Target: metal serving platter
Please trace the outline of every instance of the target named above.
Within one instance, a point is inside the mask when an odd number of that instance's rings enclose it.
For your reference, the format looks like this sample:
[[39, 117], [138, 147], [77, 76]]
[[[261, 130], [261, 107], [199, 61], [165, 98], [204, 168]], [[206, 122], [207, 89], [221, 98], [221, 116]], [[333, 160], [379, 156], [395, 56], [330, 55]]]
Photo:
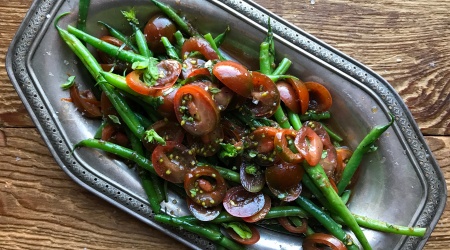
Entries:
[[[379, 139], [377, 151], [366, 155], [360, 181], [356, 186], [349, 206], [354, 213], [402, 225], [428, 227], [427, 235], [423, 238], [408, 237], [363, 230], [374, 249], [422, 249], [443, 211], [446, 200], [446, 190], [444, 178], [409, 111], [393, 88], [383, 79], [365, 66], [271, 13], [250, 0], [166, 0], [171, 6], [180, 11], [202, 32], [221, 33], [228, 24], [232, 30], [223, 47], [228, 54], [244, 63], [251, 69], [257, 69], [258, 45], [265, 37], [268, 17], [271, 17], [273, 30], [276, 35], [277, 57], [289, 57], [294, 62], [290, 72], [306, 80], [314, 80], [325, 84], [332, 94], [334, 103], [332, 109], [334, 128], [345, 136], [347, 145], [354, 148], [369, 130], [376, 125], [388, 123], [388, 113], [395, 114], [395, 124]], [[81, 149], [71, 153], [74, 143], [92, 136], [100, 122], [82, 118], [71, 103], [61, 100], [69, 95], [59, 87], [67, 78], [68, 74], [77, 76], [77, 83], [85, 84], [80, 88], [90, 87], [95, 83], [80, 62], [59, 37], [53, 25], [54, 18], [65, 11], [73, 13], [61, 19], [60, 25], [75, 24], [78, 0], [35, 0], [9, 48], [6, 61], [8, 74], [18, 93], [56, 160], [63, 170], [75, 181], [92, 192], [150, 225], [163, 231], [192, 248], [203, 249], [215, 249], [211, 243], [199, 237], [178, 229], [158, 224], [152, 220], [152, 214], [135, 172], [121, 163], [96, 150]], [[100, 20], [125, 31], [129, 30], [119, 11], [134, 5], [138, 11], [138, 18], [144, 22], [157, 9], [147, 0], [92, 0], [87, 28], [90, 33], [97, 35], [105, 31], [96, 22]], [[249, 249], [301, 249], [301, 240], [297, 237], [283, 235], [267, 230], [261, 230], [261, 241]], [[187, 214], [183, 201], [171, 193], [170, 201], [163, 207], [174, 215]]]

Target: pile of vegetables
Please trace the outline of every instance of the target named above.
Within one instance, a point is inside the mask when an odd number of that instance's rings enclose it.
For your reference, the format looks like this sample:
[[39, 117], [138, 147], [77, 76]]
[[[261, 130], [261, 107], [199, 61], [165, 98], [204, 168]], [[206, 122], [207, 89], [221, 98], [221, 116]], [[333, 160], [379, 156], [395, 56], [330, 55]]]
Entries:
[[[136, 165], [156, 221], [179, 227], [198, 234], [227, 249], [241, 249], [243, 244], [255, 244], [259, 239], [258, 225], [303, 237], [303, 249], [315, 249], [325, 246], [335, 249], [359, 249], [357, 242], [365, 249], [372, 249], [359, 226], [380, 231], [422, 237], [426, 229], [397, 226], [353, 214], [346, 207], [363, 155], [375, 149], [374, 143], [393, 123], [377, 126], [363, 139], [355, 150], [339, 144], [344, 140], [322, 122], [331, 117], [332, 96], [325, 86], [316, 82], [303, 82], [298, 77], [286, 74], [292, 62], [287, 57], [276, 63], [274, 39], [269, 22], [268, 34], [260, 47], [259, 69], [250, 69], [230, 58], [219, 49], [230, 29], [215, 37], [210, 34], [202, 35], [168, 5], [152, 0], [161, 12], [152, 17], [143, 25], [137, 20], [133, 9], [122, 12], [134, 31], [129, 37], [105, 23], [98, 22], [108, 30], [108, 34], [99, 38], [89, 35], [84, 30], [89, 1], [80, 1], [80, 15], [78, 28], [70, 25], [65, 29], [55, 25], [61, 37], [88, 69], [102, 94], [98, 97], [90, 90], [79, 91], [73, 75], [63, 87], [70, 90], [70, 100], [86, 118], [103, 120], [94, 138], [81, 141], [74, 148], [88, 147], [102, 150]], [[168, 187], [183, 196], [192, 215], [179, 217], [171, 216], [161, 209], [161, 202], [166, 199]], [[98, 52], [96, 57], [86, 48], [85, 43], [95, 48]], [[357, 240], [353, 239], [343, 228], [350, 228]]]

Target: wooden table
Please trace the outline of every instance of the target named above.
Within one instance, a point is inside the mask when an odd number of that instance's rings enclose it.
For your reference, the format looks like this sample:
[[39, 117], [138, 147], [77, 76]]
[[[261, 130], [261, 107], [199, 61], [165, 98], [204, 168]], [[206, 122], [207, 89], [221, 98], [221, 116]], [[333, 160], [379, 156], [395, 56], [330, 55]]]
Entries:
[[[89, 249], [117, 249], [186, 248], [174, 240], [144, 224], [83, 189], [70, 179], [54, 161], [10, 82], [5, 69], [5, 56], [8, 46], [30, 5], [32, 0], [9, 0], [0, 2], [0, 180], [0, 249], [46, 248]], [[368, 66], [389, 81], [406, 102], [440, 165], [448, 183], [450, 179], [449, 147], [450, 143], [450, 98], [450, 1], [430, 0], [384, 0], [376, 1], [316, 0], [314, 4], [308, 0], [255, 0], [256, 2]], [[450, 210], [447, 208], [424, 249], [447, 249], [450, 244]]]

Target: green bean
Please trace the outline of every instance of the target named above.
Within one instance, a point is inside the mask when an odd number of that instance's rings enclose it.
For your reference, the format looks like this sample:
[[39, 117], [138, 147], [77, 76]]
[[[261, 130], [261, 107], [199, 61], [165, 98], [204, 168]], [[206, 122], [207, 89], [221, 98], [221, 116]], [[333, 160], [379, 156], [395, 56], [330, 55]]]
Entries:
[[272, 73], [274, 75], [281, 75], [285, 74], [288, 70], [292, 63], [288, 58], [283, 58], [281, 62], [279, 63], [277, 67]]
[[137, 118], [144, 128], [147, 128], [153, 124], [153, 122], [143, 115], [139, 113], [137, 113], [135, 112]]
[[294, 76], [290, 75], [275, 75], [271, 74], [266, 76], [269, 77], [272, 81], [276, 83], [277, 82], [281, 80], [282, 79], [294, 79], [298, 80], [298, 78]]
[[139, 166], [145, 169], [151, 173], [156, 175], [156, 173], [151, 162], [145, 157], [132, 150], [113, 143], [95, 139], [86, 139], [77, 143], [74, 147], [76, 149], [82, 147], [87, 147], [92, 148], [99, 149], [104, 151], [124, 158], [130, 160], [134, 162]]
[[178, 47], [181, 48], [183, 45], [185, 41], [185, 39], [182, 33], [178, 30], [174, 33], [174, 36]]
[[302, 123], [298, 114], [296, 113], [295, 113], [289, 109], [287, 109], [287, 115], [289, 119], [290, 123], [295, 130], [299, 130], [302, 126]]
[[359, 144], [354, 151], [347, 164], [342, 174], [341, 179], [337, 185], [339, 196], [344, 191], [356, 171], [362, 160], [363, 155], [369, 151], [371, 147], [375, 142], [393, 123], [395, 119], [393, 115], [389, 114], [391, 119], [389, 123], [385, 125], [379, 125], [373, 128], [365, 137]]
[[71, 34], [75, 36], [79, 39], [89, 44], [95, 48], [102, 51], [111, 56], [130, 63], [146, 61], [148, 58], [130, 51], [124, 50], [120, 47], [113, 45], [103, 41], [76, 28], [70, 25], [67, 26], [67, 31]]
[[148, 172], [140, 171], [139, 175], [141, 182], [143, 188], [146, 194], [151, 208], [154, 213], [160, 213], [161, 211], [161, 205], [162, 199], [159, 198], [155, 188], [155, 185]]
[[214, 41], [217, 47], [220, 47], [223, 43], [227, 35], [230, 31], [230, 27], [228, 25], [224, 32], [220, 34], [214, 38]]
[[121, 32], [110, 25], [104, 22], [100, 21], [97, 22], [103, 25], [107, 28], [109, 34], [114, 37], [118, 39], [124, 43], [129, 47], [135, 52], [138, 52], [139, 50], [130, 40], [128, 37]]
[[224, 60], [228, 60], [231, 58], [225, 58], [222, 54], [215, 42], [215, 41], [210, 33], [209, 33], [205, 35], [204, 36], [205, 40], [209, 41], [208, 42], [215, 51], [219, 57], [219, 59], [223, 61]]
[[299, 196], [295, 201], [298, 205], [310, 215], [314, 217], [318, 221], [334, 236], [340, 240], [346, 245], [348, 249], [352, 250], [355, 249], [359, 249], [352, 240], [351, 236], [344, 231], [339, 224], [334, 221], [330, 216], [323, 212], [321, 208], [314, 204], [313, 202], [302, 196]]
[[199, 36], [200, 34], [186, 21], [175, 12], [171, 7], [160, 2], [155, 0], [152, 0], [153, 3], [166, 15], [173, 21], [175, 22], [175, 23], [181, 31], [192, 36]]
[[268, 46], [268, 51], [267, 60], [269, 65], [269, 69], [267, 73], [264, 74], [271, 74], [273, 71], [275, 67], [275, 45], [274, 40], [271, 23], [270, 18], [269, 16], [268, 22], [268, 26], [267, 35], [263, 43], [268, 43], [269, 47]]
[[55, 25], [61, 37], [82, 62], [88, 70], [92, 76], [96, 79], [98, 84], [102, 90], [106, 95], [125, 123], [131, 130], [135, 135], [139, 137], [143, 135], [144, 129], [137, 119], [133, 112], [131, 112], [129, 106], [121, 96], [108, 84], [104, 80], [100, 73], [103, 69], [101, 67], [89, 51], [75, 36], [57, 26], [56, 23], [63, 14], [56, 19]]
[[130, 24], [132, 27], [134, 31], [136, 42], [136, 43], [138, 47], [139, 54], [147, 58], [152, 57], [153, 55], [153, 54], [149, 48], [147, 42], [146, 38], [144, 34], [139, 28], [136, 24], [130, 22]]
[[307, 111], [305, 114], [301, 115], [300, 116], [300, 120], [303, 121], [307, 121], [311, 120], [318, 121], [326, 119], [328, 119], [331, 117], [331, 113], [328, 111], [317, 113], [313, 111]]
[[79, 7], [78, 15], [77, 24], [78, 29], [85, 31], [86, 29], [86, 22], [88, 14], [90, 4], [90, 0], [80, 0], [79, 4], [78, 8]]
[[309, 166], [305, 161], [304, 166], [305, 171], [314, 183], [321, 191], [329, 203], [331, 208], [333, 206], [333, 212], [340, 216], [352, 231], [363, 247], [365, 249], [372, 249], [367, 239], [351, 213], [342, 201], [339, 196], [332, 187], [330, 181], [326, 175], [324, 170], [320, 164], [313, 166]]
[[275, 113], [274, 112], [274, 117], [276, 121], [277, 121], [281, 128], [290, 128], [291, 126], [291, 125], [283, 109], [280, 104], [280, 106], [277, 109]]
[[270, 60], [269, 59], [269, 47], [270, 47], [269, 43], [265, 42], [262, 42], [260, 46], [260, 54], [259, 58], [260, 68], [260, 72], [267, 75], [272, 73], [272, 69]]
[[101, 139], [102, 135], [103, 128], [108, 124], [108, 122], [104, 120], [103, 120], [101, 124], [97, 129], [94, 135], [94, 139]]
[[341, 142], [343, 141], [343, 138], [337, 134], [329, 128], [323, 123], [321, 123], [323, 128], [324, 128], [329, 135], [334, 141]]
[[211, 228], [199, 225], [183, 220], [183, 219], [162, 214], [158, 214], [153, 217], [156, 221], [176, 227], [181, 227], [186, 230], [195, 233], [212, 241], [217, 244], [226, 248], [227, 249], [245, 249], [240, 245], [225, 237], [220, 231], [211, 229]]
[[180, 60], [180, 58], [177, 52], [176, 51], [174, 46], [172, 45], [167, 37], [161, 37], [161, 41], [164, 46], [166, 50], [167, 54], [171, 59]]
[[344, 204], [347, 204], [350, 198], [351, 194], [351, 190], [346, 190], [342, 193], [341, 197], [341, 201], [342, 200]]

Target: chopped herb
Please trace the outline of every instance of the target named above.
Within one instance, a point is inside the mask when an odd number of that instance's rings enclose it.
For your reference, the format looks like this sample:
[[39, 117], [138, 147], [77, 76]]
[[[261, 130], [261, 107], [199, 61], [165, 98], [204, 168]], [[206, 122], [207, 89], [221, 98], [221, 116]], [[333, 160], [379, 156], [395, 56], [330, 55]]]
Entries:
[[70, 76], [65, 83], [61, 85], [61, 88], [65, 90], [69, 89], [72, 85], [74, 85], [75, 76]]
[[111, 119], [112, 122], [116, 124], [121, 124], [120, 120], [117, 116], [113, 115], [108, 115], [109, 119]]
[[144, 139], [149, 142], [151, 143], [154, 142], [158, 143], [164, 146], [165, 144], [166, 146], [166, 141], [160, 136], [157, 133], [154, 129], [150, 129], [150, 130], [145, 131], [145, 134]]
[[139, 24], [139, 22], [137, 18], [136, 17], [136, 13], [134, 9], [135, 8], [132, 8], [128, 11], [121, 11], [121, 12], [123, 15], [127, 20], [127, 21], [131, 22], [135, 24]]
[[228, 223], [223, 223], [222, 225], [226, 228], [230, 228], [243, 239], [250, 239], [252, 236], [252, 232], [248, 226], [244, 223], [240, 222], [232, 222]]

